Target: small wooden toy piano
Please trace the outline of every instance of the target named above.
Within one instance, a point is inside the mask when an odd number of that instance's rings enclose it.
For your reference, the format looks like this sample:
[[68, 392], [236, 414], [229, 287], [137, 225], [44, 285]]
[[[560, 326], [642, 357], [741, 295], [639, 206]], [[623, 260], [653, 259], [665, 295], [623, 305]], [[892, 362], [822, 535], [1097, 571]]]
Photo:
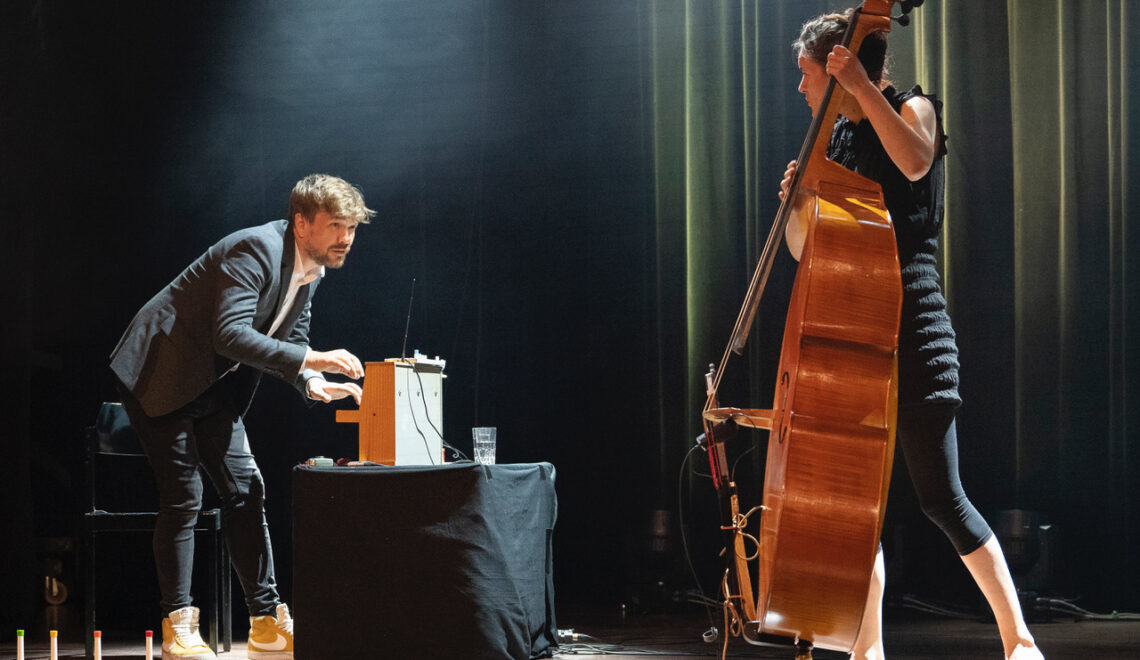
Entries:
[[443, 463], [442, 434], [442, 390], [445, 360], [428, 358], [417, 351], [412, 358], [391, 358], [381, 362], [366, 362], [361, 404], [359, 410], [337, 410], [336, 421], [359, 424], [359, 460], [389, 465], [438, 465]]

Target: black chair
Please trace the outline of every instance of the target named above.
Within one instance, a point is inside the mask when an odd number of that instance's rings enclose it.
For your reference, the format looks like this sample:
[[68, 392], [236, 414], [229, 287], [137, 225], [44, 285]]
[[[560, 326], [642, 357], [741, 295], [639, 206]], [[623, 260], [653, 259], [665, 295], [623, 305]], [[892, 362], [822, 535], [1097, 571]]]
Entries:
[[[99, 629], [96, 571], [100, 568], [98, 552], [100, 537], [111, 534], [136, 533], [153, 533], [157, 512], [144, 510], [157, 505], [153, 476], [138, 439], [121, 404], [106, 402], [101, 405], [95, 425], [86, 429], [87, 475], [91, 497], [90, 510], [84, 514], [87, 567], [86, 574], [86, 646], [88, 658], [93, 654], [93, 631]], [[228, 652], [232, 646], [231, 587], [229, 559], [222, 533], [222, 513], [217, 507], [200, 511], [194, 531], [205, 543], [207, 578], [206, 592], [201, 613], [206, 642], [217, 653], [220, 644]], [[148, 569], [154, 571], [153, 562]]]

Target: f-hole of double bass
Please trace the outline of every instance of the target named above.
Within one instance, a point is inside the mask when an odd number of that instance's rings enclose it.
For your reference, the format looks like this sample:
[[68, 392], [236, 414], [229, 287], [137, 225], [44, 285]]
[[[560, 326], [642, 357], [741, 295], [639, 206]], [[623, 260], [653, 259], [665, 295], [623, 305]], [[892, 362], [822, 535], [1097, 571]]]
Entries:
[[787, 406], [789, 393], [790, 375], [788, 371], [781, 372], [777, 399], [778, 404], [774, 412], [782, 418], [777, 435], [777, 442], [782, 443], [788, 432], [788, 424], [785, 416], [787, 412]]

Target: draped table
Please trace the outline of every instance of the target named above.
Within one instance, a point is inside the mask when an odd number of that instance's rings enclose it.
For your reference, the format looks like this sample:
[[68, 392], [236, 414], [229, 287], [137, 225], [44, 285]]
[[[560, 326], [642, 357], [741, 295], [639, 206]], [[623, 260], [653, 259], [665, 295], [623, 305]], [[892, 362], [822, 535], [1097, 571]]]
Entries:
[[557, 512], [554, 468], [550, 463], [485, 465], [466, 462], [436, 466], [296, 467], [293, 472], [294, 614], [296, 621], [295, 653], [297, 658], [528, 658], [550, 657], [557, 642], [553, 595], [551, 543]]

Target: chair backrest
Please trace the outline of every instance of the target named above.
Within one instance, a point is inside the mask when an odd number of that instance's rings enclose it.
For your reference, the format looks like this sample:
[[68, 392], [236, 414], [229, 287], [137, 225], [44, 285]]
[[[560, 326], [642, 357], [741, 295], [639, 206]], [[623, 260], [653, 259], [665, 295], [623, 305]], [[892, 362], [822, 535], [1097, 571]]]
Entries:
[[123, 404], [114, 402], [104, 402], [100, 407], [94, 425], [87, 428], [86, 434], [88, 473], [88, 481], [91, 497], [91, 510], [101, 510], [111, 512], [154, 512], [158, 506], [153, 474], [141, 447], [137, 432], [131, 425]]
[[99, 410], [93, 430], [95, 434], [94, 440], [96, 444], [92, 449], [100, 453], [129, 454], [142, 454], [142, 449], [137, 433], [131, 424], [124, 406], [120, 403], [114, 402], [103, 402]]

